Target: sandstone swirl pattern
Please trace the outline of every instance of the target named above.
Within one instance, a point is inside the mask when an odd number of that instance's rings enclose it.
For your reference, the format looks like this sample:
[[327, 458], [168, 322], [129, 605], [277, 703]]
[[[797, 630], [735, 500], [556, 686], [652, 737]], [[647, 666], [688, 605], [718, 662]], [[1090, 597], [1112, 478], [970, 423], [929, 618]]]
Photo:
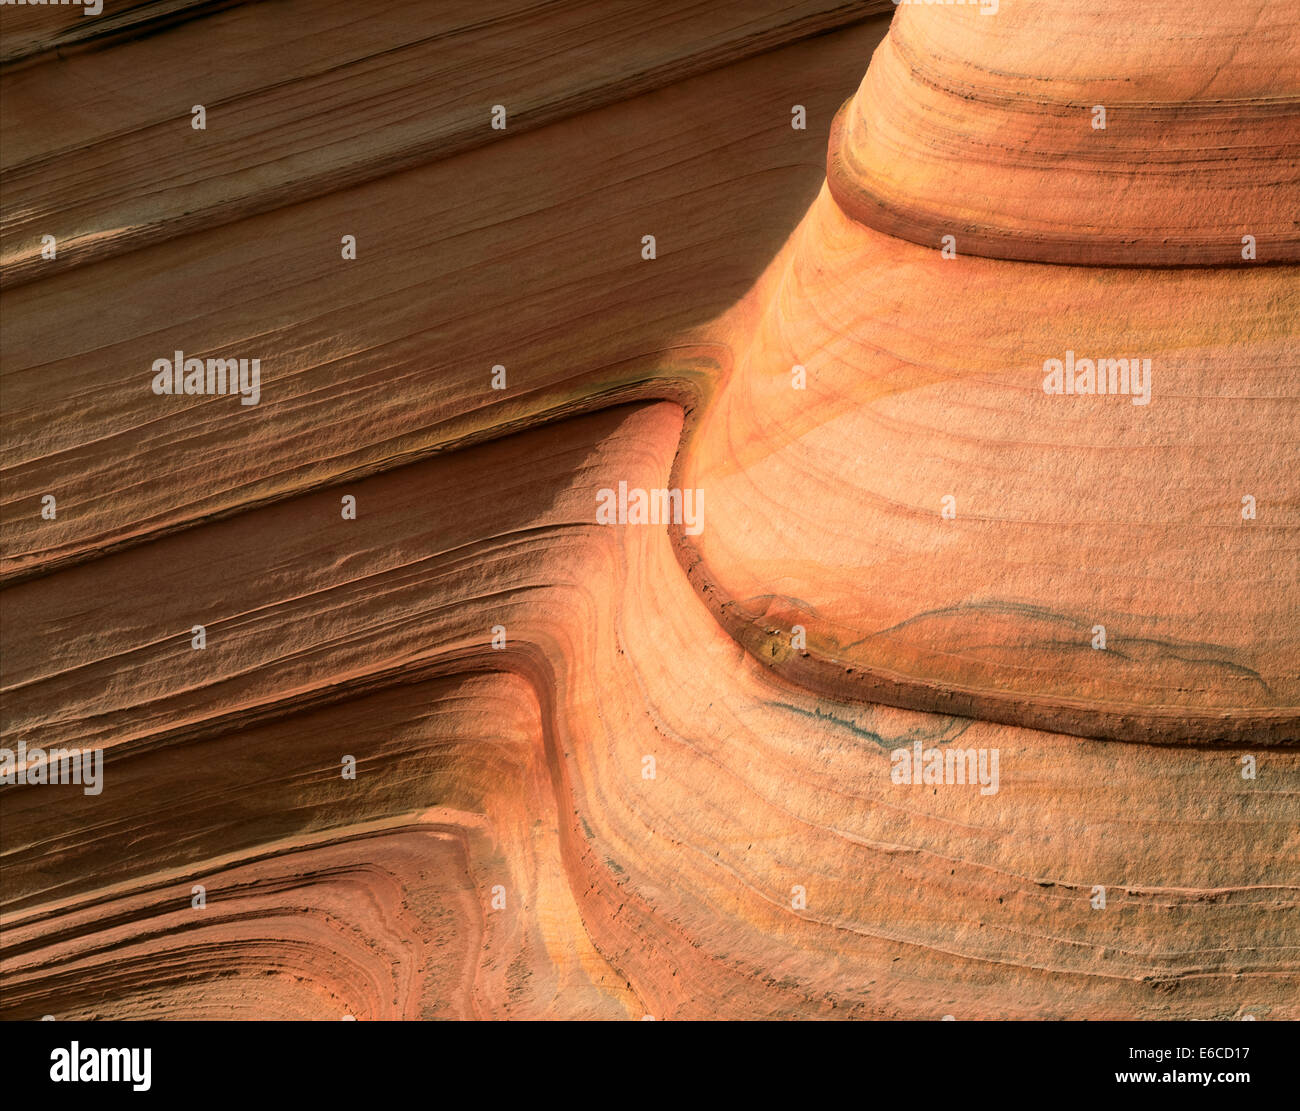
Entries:
[[[519, 3], [449, 5], [439, 15], [393, 0], [390, 20], [349, 34], [342, 4], [283, 58], [246, 50], [285, 16], [256, 5], [125, 7], [103, 43], [62, 22], [21, 28], [0, 91], [34, 113], [7, 145], [4, 259], [3, 743], [104, 750], [104, 789], [0, 785], [0, 1014], [68, 1018], [1300, 1017], [1300, 546], [1295, 23], [1285, 6], [1003, 4], [995, 17], [972, 7], [791, 5], [617, 5], [631, 36], [582, 3], [551, 23]], [[170, 149], [195, 97], [147, 103], [123, 95], [133, 70], [162, 64], [199, 35], [231, 116], [150, 198], [140, 156]], [[174, 351], [262, 355], [263, 401], [150, 394], [149, 363]], [[1153, 398], [1044, 395], [1042, 364], [1066, 351], [1151, 357]], [[598, 492], [618, 486], [703, 490], [704, 530], [596, 524]], [[998, 752], [999, 788], [894, 783], [891, 753], [916, 746]], [[90, 87], [116, 92], [105, 125], [50, 132]], [[355, 151], [309, 130], [310, 105], [366, 137]], [[35, 246], [45, 225], [74, 247], [45, 273]], [[494, 102], [532, 105], [517, 131], [487, 129]], [[1115, 187], [1089, 209], [1091, 172]], [[340, 235], [357, 235], [357, 260], [339, 259]]]

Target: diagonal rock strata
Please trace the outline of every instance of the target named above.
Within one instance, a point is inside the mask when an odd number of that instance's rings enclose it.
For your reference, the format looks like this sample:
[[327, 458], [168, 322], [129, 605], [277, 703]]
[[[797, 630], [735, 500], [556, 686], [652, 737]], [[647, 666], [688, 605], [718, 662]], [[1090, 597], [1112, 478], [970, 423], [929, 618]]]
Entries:
[[[1136, 182], [1156, 165], [1164, 193], [1118, 197], [1103, 229], [1061, 199], [1078, 184], [1063, 127], [1099, 72], [1043, 47], [1044, 26], [1085, 55], [1128, 27], [1121, 63], [1159, 52], [1169, 11], [1005, 6], [1005, 25], [971, 11], [902, 9], [832, 137], [831, 179], [819, 189], [823, 137], [885, 25], [856, 27], [347, 191], [280, 208], [274, 180], [237, 222], [193, 234], [160, 203], [157, 242], [5, 291], [6, 587], [0, 596], [5, 745], [103, 753], [104, 789], [0, 782], [0, 1008], [7, 1017], [1089, 1018], [1294, 1019], [1300, 981], [1295, 492], [1296, 268], [1287, 261], [1288, 72], [1268, 72], [1291, 29], [1254, 5], [1218, 15], [1168, 48], [1180, 68], [1149, 68], [1092, 138]], [[282, 359], [245, 421], [236, 397], [160, 398], [143, 388], [160, 354], [229, 354], [253, 337]], [[1149, 161], [1159, 120], [1185, 139], [1226, 118], [1225, 151], [1250, 131], [1257, 160], [1228, 188], [1218, 159]], [[1256, 259], [1205, 257], [1235, 189], [1267, 227]], [[339, 263], [332, 245], [361, 198], [388, 257]], [[1006, 195], [972, 188], [970, 151], [1001, 120]], [[633, 510], [634, 492], [687, 493], [703, 527]], [[1098, 388], [1103, 360], [1124, 357], [1144, 369], [1134, 389]], [[638, 259], [640, 221], [677, 233], [677, 250]], [[888, 227], [843, 188], [849, 169], [899, 222]], [[925, 221], [946, 211], [963, 219], [948, 250]], [[496, 357], [510, 365], [512, 390], [494, 398], [485, 382]], [[790, 125], [795, 96], [821, 131], [804, 136]], [[190, 34], [173, 27], [150, 42], [159, 57]], [[61, 492], [57, 523], [36, 508], [50, 488]], [[1061, 189], [1039, 188], [1045, 151]]]

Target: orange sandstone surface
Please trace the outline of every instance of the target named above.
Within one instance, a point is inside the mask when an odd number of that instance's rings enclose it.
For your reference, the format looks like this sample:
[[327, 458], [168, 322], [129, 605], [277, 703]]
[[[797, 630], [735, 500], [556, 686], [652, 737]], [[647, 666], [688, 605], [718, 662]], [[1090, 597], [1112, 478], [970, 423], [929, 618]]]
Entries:
[[[514, 58], [549, 114], [530, 129], [422, 148], [397, 128], [370, 137], [394, 162], [360, 181], [297, 135], [310, 183], [295, 197], [291, 165], [256, 174], [257, 143], [225, 135], [239, 172], [226, 207], [218, 184], [172, 183], [138, 239], [126, 234], [41, 276], [21, 240], [4, 294], [3, 745], [103, 754], [100, 786], [0, 782], [0, 1016], [8, 1018], [1300, 1018], [1300, 373], [1294, 13], [1267, 3], [1212, 8], [1184, 35], [1187, 5], [1002, 3], [996, 16], [973, 7], [867, 5], [833, 18], [828, 5], [773, 6], [751, 42], [738, 9], [683, 6], [704, 31], [625, 44], [633, 70], [660, 76], [599, 94], [603, 40], [576, 17], [559, 41], [588, 44], [566, 100], [561, 66]], [[153, 63], [215, 18], [214, 65], [275, 18], [260, 4], [189, 22], [177, 3], [157, 33], [50, 60], [33, 44], [0, 80], [46, 88], [57, 66], [88, 85], [116, 74], [119, 51]], [[262, 355], [261, 399], [151, 393], [151, 363], [178, 350], [200, 357]], [[116, 132], [86, 136], [26, 167], [91, 165]], [[1109, 358], [1135, 364], [1126, 391], [1073, 389]], [[273, 89], [271, 58], [223, 76], [253, 99]], [[324, 31], [297, 65], [352, 48]], [[371, 67], [357, 63], [397, 90], [419, 69]], [[1104, 162], [1110, 194], [1090, 208], [1089, 173]], [[96, 224], [70, 203], [65, 214], [91, 241]], [[437, 134], [465, 126], [455, 97]], [[210, 206], [191, 227], [187, 197]]]

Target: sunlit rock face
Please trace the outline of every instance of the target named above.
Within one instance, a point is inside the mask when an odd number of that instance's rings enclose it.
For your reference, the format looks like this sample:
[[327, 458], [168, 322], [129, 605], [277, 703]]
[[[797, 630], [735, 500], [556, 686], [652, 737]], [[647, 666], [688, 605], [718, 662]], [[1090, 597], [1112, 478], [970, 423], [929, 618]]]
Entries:
[[1256, 237], [1260, 260], [1300, 262], [1300, 105], [1300, 27], [1293, 6], [1260, 0], [1221, 6], [1161, 0], [1122, 12], [1117, 4], [1007, 0], [995, 14], [976, 6], [903, 5], [857, 92], [834, 121], [828, 161], [828, 184], [843, 208], [870, 227], [933, 247], [945, 233], [959, 236], [962, 253], [1008, 259], [1121, 266], [1240, 265], [1242, 235]]
[[[1300, 529], [1295, 27], [1273, 6], [1002, 4], [915, 6], [800, 42], [830, 17], [810, 3], [767, 51], [483, 147], [326, 196], [169, 238], [7, 290], [6, 390], [16, 413], [1, 620], [7, 746], [24, 745], [23, 781], [0, 784], [0, 1014], [14, 1018], [1252, 1018], [1300, 1019]], [[262, 359], [259, 403], [152, 394], [149, 360], [231, 343]], [[30, 781], [33, 749], [104, 754], [95, 786]], [[240, 5], [208, 29], [242, 49], [269, 6]], [[355, 212], [366, 213], [355, 261], [330, 255]], [[173, 29], [133, 47], [165, 55]], [[58, 493], [58, 517], [39, 517], [45, 489]]]
[[[1291, 506], [1297, 499], [1297, 288], [1292, 267], [1163, 269], [1058, 266], [944, 255], [857, 224], [823, 191], [751, 299], [732, 315], [734, 363], [680, 463], [681, 483], [709, 491], [708, 528], [682, 542], [685, 556], [724, 624], [753, 651], [793, 677], [830, 693], [1131, 741], [1285, 740], [1296, 736], [1295, 708], [1300, 701], [1300, 579]], [[1057, 393], [1050, 366], [1073, 368], [1100, 367], [1100, 393]], [[807, 653], [786, 651], [794, 625], [807, 629]], [[807, 376], [805, 392], [791, 392], [792, 368]], [[1142, 369], [1121, 383], [1126, 366]]]
[[[1128, 741], [1295, 740], [1300, 691], [1300, 570], [1295, 543], [1300, 291], [1293, 266], [1300, 256], [1300, 24], [1281, 6], [1255, 3], [1213, 12], [1185, 34], [1186, 4], [1145, 4], [1140, 12], [1051, 2], [1005, 5], [995, 14], [973, 7], [902, 6], [857, 92], [839, 111], [831, 133], [827, 184], [757, 288], [725, 321], [734, 362], [680, 466], [684, 483], [710, 490], [710, 529], [682, 547], [721, 620], [752, 651], [822, 691]], [[806, 653], [783, 650], [793, 625], [807, 629]]]

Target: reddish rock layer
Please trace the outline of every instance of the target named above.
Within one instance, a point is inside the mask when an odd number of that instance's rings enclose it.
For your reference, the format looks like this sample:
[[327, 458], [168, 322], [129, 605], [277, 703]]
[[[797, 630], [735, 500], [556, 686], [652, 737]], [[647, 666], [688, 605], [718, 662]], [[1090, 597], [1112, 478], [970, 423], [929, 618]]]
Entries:
[[[960, 718], [828, 701], [788, 684], [735, 646], [682, 575], [665, 530], [591, 524], [596, 491], [621, 479], [646, 488], [666, 483], [683, 423], [670, 404], [592, 416], [349, 485], [363, 512], [342, 522], [331, 493], [293, 500], [5, 591], [9, 658], [43, 657], [17, 675], [16, 736], [108, 745], [100, 800], [9, 788], [3, 811], [6, 976], [20, 987], [9, 1012], [101, 1015], [187, 1014], [180, 984], [194, 981], [194, 1013], [357, 1015], [649, 1013], [660, 1017], [1229, 1017], [1297, 1018], [1295, 793], [1300, 787], [1300, 753], [1260, 753], [1258, 781], [1242, 780], [1238, 753], [1098, 743]], [[918, 743], [1000, 751], [999, 791], [894, 784], [890, 752]], [[600, 962], [584, 952], [563, 892], [545, 884], [562, 874]], [[217, 957], [203, 937], [240, 939], [245, 918], [258, 939]], [[208, 619], [209, 649], [195, 653], [183, 632], [196, 613]], [[489, 668], [500, 677], [429, 685], [426, 675]], [[226, 570], [220, 584], [193, 576], [200, 552]], [[208, 880], [207, 912], [189, 906], [191, 886]], [[507, 886], [508, 914], [489, 909], [494, 883]], [[338, 774], [343, 753], [359, 757], [355, 783]], [[256, 1001], [231, 1002], [239, 982], [257, 982]], [[509, 630], [506, 649], [490, 647], [495, 623]], [[1096, 885], [1108, 889], [1107, 910], [1091, 909]], [[142, 628], [182, 630], [146, 643]], [[70, 707], [56, 724], [41, 709]], [[281, 579], [303, 573], [292, 597]]]
[[[568, 113], [835, 23], [871, 5], [738, 6], [638, 5], [653, 42], [565, 6], [564, 27], [512, 17], [427, 41], [372, 20], [351, 40], [320, 24], [288, 58], [260, 51], [213, 76], [232, 111], [207, 163], [141, 201], [138, 165], [106, 187], [93, 168], [169, 148], [172, 106], [121, 99], [116, 55], [162, 63], [206, 29], [218, 53], [273, 29], [281, 5], [261, 5], [4, 75], [39, 110], [19, 126], [17, 228], [40, 209], [85, 239], [44, 281], [19, 236], [17, 288], [4, 292], [5, 558], [0, 608], [6, 743], [103, 750], [103, 787], [0, 784], [0, 1013], [32, 1017], [1300, 1018], [1300, 797], [1296, 268], [1152, 270], [976, 259], [980, 237], [1103, 254], [1169, 223], [1174, 254], [1201, 251], [1231, 192], [1216, 158], [1171, 160], [1145, 124], [1166, 119], [1183, 142], [1218, 111], [1226, 145], [1258, 140], [1239, 187], [1267, 262], [1285, 254], [1292, 77], [1265, 72], [1292, 33], [1267, 9], [1209, 10], [1148, 74], [1149, 115], [1129, 90], [1102, 137], [1131, 181], [1159, 178], [1169, 206], [1120, 191], [1100, 226], [1070, 199], [1082, 175], [1061, 161], [1050, 197], [1028, 147], [1085, 158], [1062, 129], [1074, 100], [1109, 82], [1094, 56], [1129, 26], [1114, 72], [1133, 72], [1173, 9], [905, 9], [844, 119], [855, 172], [918, 227], [935, 211], [935, 180], [976, 236], [951, 258], [868, 225], [840, 177], [822, 186], [825, 133], [885, 23], [838, 32], [570, 119]], [[466, 130], [464, 96], [430, 104], [425, 60], [479, 59], [499, 34], [504, 42], [589, 44], [582, 65], [531, 50], [492, 53], [546, 126], [501, 141]], [[173, 352], [264, 355], [262, 402], [150, 393], [151, 360]], [[1151, 399], [1043, 394], [1043, 361], [1066, 352], [1152, 358]], [[617, 486], [702, 490], [703, 529], [598, 522], [599, 498]], [[972, 142], [1001, 161], [1006, 204], [980, 213], [970, 177]], [[111, 112], [82, 118], [66, 150], [49, 141], [86, 87], [111, 90]], [[919, 749], [974, 779], [902, 781], [898, 759]], [[880, 158], [895, 117], [919, 146]], [[321, 144], [345, 120], [362, 145]], [[358, 234], [358, 259], [339, 259], [342, 234]], [[1065, 53], [1043, 46], [1044, 10]]]
[[1243, 236], [1254, 236], [1258, 262], [1300, 261], [1300, 26], [1294, 4], [1258, 0], [1216, 5], [1164, 0], [1137, 5], [1111, 0], [1081, 5], [1070, 0], [1002, 1], [994, 15], [977, 6], [902, 5], [855, 96], [843, 108], [832, 131], [827, 167], [830, 190], [845, 211], [872, 228], [937, 249], [949, 234], [962, 254], [1047, 262], [1115, 266], [1243, 265]]
[[[1132, 741], [1279, 742], [1300, 740], [1300, 533], [1296, 526], [1300, 290], [1294, 270], [1106, 270], [955, 258], [883, 235], [846, 217], [825, 190], [758, 287], [714, 335], [728, 343], [732, 368], [678, 463], [680, 484], [709, 490], [709, 526], [697, 537], [681, 537], [682, 558], [726, 626], [755, 654], [827, 693]], [[1151, 359], [1150, 397], [1045, 394], [1044, 362], [1068, 355]], [[791, 651], [794, 626], [806, 629], [806, 652]], [[806, 389], [793, 389], [795, 366], [804, 367]], [[1096, 650], [1097, 626], [1105, 628], [1107, 650]]]

